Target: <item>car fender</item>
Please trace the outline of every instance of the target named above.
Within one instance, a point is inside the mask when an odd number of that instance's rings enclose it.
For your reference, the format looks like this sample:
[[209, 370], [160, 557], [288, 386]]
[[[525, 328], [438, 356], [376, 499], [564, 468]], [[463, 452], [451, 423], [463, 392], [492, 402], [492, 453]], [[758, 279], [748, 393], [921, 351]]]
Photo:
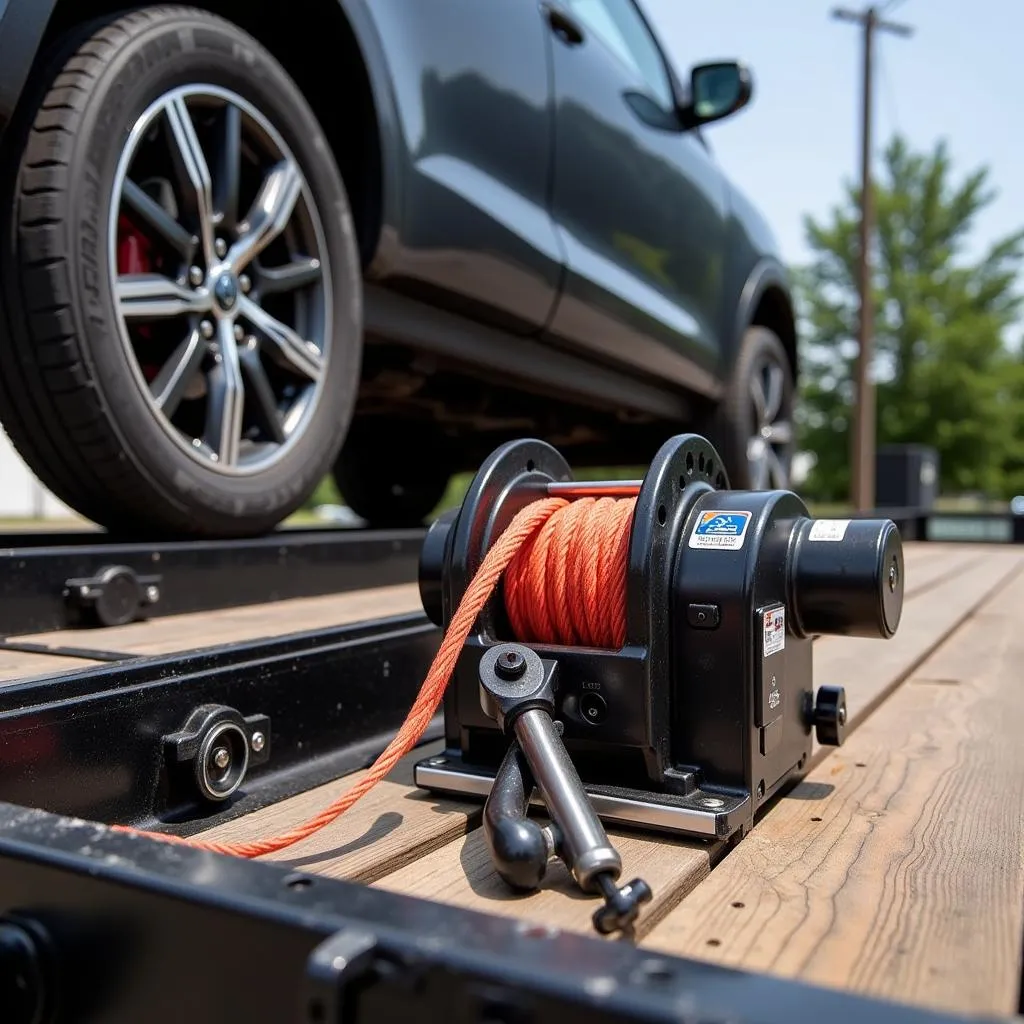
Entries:
[[[735, 307], [735, 319], [733, 327], [733, 353], [738, 352], [743, 336], [754, 320], [756, 311], [765, 292], [771, 288], [777, 288], [784, 296], [790, 317], [795, 321], [795, 314], [792, 303], [790, 275], [782, 263], [774, 256], [765, 256], [758, 261], [747, 276]], [[793, 360], [794, 375], [798, 374], [798, 352], [795, 340], [791, 347], [783, 338]]]
[[371, 4], [364, 0], [337, 0], [350, 27], [362, 57], [369, 83], [377, 127], [381, 161], [381, 234], [373, 260], [366, 273], [371, 277], [394, 261], [392, 250], [397, 247], [397, 227], [400, 223], [403, 190], [402, 173], [402, 140], [398, 106], [384, 46], [373, 17]]
[[0, 0], [0, 139], [1, 141], [12, 118], [38, 52], [57, 0]]

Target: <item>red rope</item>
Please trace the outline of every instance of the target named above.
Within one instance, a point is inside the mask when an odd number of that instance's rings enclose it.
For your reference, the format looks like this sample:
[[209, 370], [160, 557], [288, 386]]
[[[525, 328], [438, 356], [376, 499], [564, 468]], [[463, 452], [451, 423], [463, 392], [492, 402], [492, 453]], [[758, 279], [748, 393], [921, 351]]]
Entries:
[[392, 771], [398, 761], [416, 746], [440, 704], [462, 648], [479, 615], [505, 571], [505, 606], [515, 634], [520, 641], [618, 648], [624, 644], [626, 555], [635, 500], [550, 498], [534, 502], [518, 513], [487, 554], [465, 593], [436, 654], [417, 697], [399, 731], [363, 777], [318, 814], [283, 834], [253, 842], [228, 843], [137, 831], [125, 826], [113, 826], [117, 831], [145, 835], [167, 842], [245, 858], [254, 858], [277, 852], [305, 839], [337, 819]]

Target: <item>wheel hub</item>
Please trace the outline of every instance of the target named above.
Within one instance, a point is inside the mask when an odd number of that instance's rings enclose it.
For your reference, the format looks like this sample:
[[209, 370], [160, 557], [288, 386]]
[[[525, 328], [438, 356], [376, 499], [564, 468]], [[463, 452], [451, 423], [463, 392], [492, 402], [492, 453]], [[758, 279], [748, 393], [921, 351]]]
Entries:
[[215, 280], [212, 291], [217, 307], [224, 313], [232, 311], [237, 304], [239, 293], [239, 285], [236, 277], [230, 273], [222, 273]]

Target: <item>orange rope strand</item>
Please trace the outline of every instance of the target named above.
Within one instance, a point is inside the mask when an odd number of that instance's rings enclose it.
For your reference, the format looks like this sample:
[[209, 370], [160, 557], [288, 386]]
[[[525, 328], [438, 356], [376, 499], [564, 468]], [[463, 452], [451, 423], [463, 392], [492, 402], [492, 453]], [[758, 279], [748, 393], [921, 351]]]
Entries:
[[334, 821], [391, 772], [395, 765], [417, 745], [439, 706], [463, 646], [480, 613], [505, 571], [505, 604], [515, 634], [520, 640], [617, 648], [625, 642], [625, 596], [626, 554], [635, 499], [587, 498], [570, 502], [559, 497], [534, 502], [519, 512], [488, 553], [466, 591], [403, 725], [363, 778], [315, 816], [280, 835], [253, 842], [227, 843], [143, 832], [122, 825], [114, 830], [228, 855], [252, 859], [276, 852], [302, 841]]

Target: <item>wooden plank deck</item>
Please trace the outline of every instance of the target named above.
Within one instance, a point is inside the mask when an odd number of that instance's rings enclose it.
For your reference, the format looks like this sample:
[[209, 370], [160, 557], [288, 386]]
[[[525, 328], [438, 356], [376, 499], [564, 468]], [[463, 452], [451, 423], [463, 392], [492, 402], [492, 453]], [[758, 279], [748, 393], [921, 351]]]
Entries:
[[[612, 829], [627, 877], [642, 876], [655, 891], [632, 940], [652, 951], [684, 955], [868, 993], [913, 1004], [968, 1012], [1006, 1014], [1016, 1011], [1024, 919], [1024, 691], [1017, 683], [1024, 652], [1024, 549], [981, 545], [911, 544], [906, 547], [906, 599], [900, 631], [888, 642], [828, 637], [814, 643], [815, 683], [841, 683], [847, 690], [851, 730], [842, 749], [816, 749], [808, 778], [768, 809], [751, 834], [733, 848]], [[344, 878], [428, 899], [590, 934], [594, 901], [581, 895], [555, 864], [542, 892], [525, 897], [508, 894], [491, 867], [480, 830], [480, 804], [439, 798], [413, 788], [410, 767], [420, 750], [345, 815], [307, 840], [268, 858], [310, 872]], [[92, 633], [49, 634], [26, 641], [141, 653], [161, 653], [418, 609], [416, 587], [398, 588], [162, 620]], [[203, 836], [230, 841], [276, 834], [320, 810], [355, 780], [358, 773], [208, 831]], [[0, 679], [49, 672], [42, 656], [0, 651]], [[52, 657], [63, 671], [87, 663]]]

